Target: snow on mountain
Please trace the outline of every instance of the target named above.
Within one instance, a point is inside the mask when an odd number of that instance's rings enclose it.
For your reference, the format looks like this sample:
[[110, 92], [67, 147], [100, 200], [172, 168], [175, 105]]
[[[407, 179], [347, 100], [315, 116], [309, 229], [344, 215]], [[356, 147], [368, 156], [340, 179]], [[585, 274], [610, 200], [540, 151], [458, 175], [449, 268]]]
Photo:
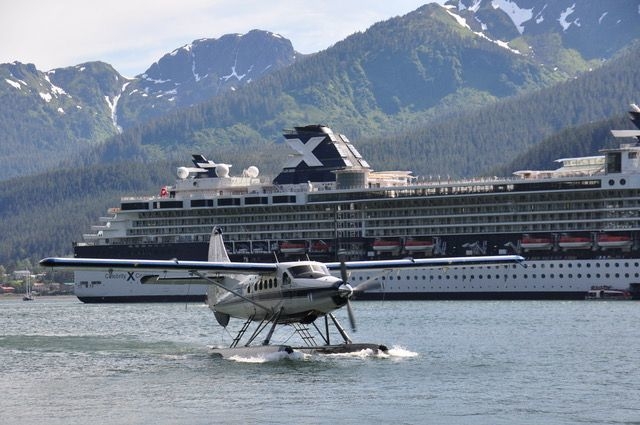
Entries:
[[619, 0], [606, 2], [601, 0], [453, 0], [446, 3], [452, 11], [464, 18], [474, 31], [481, 32], [490, 39], [509, 42], [519, 37], [531, 38], [540, 35], [559, 34], [565, 47], [575, 49], [586, 59], [606, 59], [631, 40], [640, 36], [640, 5], [637, 0]]

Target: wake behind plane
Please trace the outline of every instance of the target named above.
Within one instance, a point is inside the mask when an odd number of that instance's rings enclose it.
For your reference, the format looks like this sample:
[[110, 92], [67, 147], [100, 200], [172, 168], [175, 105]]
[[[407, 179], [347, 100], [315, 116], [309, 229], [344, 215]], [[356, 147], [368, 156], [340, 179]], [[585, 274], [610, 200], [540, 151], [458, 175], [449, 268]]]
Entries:
[[[215, 226], [211, 236], [208, 261], [67, 258], [49, 257], [40, 261], [40, 266], [70, 270], [136, 271], [143, 274], [141, 282], [145, 284], [208, 284], [207, 302], [218, 323], [226, 328], [231, 318], [242, 319], [244, 323], [228, 348], [214, 349], [214, 353], [227, 357], [237, 355], [253, 355], [284, 351], [290, 353], [296, 350], [311, 353], [344, 353], [369, 349], [375, 352], [387, 352], [386, 345], [371, 343], [354, 343], [332, 312], [346, 306], [352, 331], [356, 330], [355, 316], [350, 302], [352, 298], [368, 290], [381, 288], [381, 277], [397, 269], [408, 267], [443, 267], [455, 265], [522, 263], [525, 259], [520, 256], [455, 257], [431, 259], [410, 259], [334, 262], [301, 261], [264, 263], [231, 262], [225, 249], [220, 228]], [[271, 344], [271, 339], [277, 326], [292, 326], [305, 345], [296, 347], [282, 344]], [[374, 277], [357, 285], [349, 284], [349, 270], [368, 269], [378, 272]], [[332, 339], [337, 332], [340, 342], [336, 344]], [[249, 332], [250, 325], [255, 325], [253, 331]], [[324, 322], [319, 326], [319, 318]]]

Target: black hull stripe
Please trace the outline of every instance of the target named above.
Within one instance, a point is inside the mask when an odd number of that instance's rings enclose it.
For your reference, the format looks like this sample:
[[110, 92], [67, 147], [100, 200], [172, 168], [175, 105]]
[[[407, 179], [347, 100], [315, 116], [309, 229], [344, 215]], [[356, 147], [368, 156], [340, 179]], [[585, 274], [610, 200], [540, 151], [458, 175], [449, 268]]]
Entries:
[[119, 296], [97, 297], [93, 297], [79, 296], [78, 299], [85, 303], [144, 303], [167, 302], [206, 302], [206, 295], [163, 295], [151, 296], [145, 295], [143, 296]]
[[540, 291], [536, 292], [529, 292], [428, 292], [394, 292], [380, 293], [372, 292], [359, 294], [357, 300], [400, 300], [404, 301], [415, 300], [584, 300], [586, 294], [584, 291], [570, 292], [544, 292]]
[[[454, 293], [418, 292], [397, 292], [377, 293], [373, 292], [361, 294], [353, 300], [371, 300], [378, 301], [382, 300], [397, 301], [432, 300], [585, 300], [585, 292], [579, 291], [575, 292], [458, 292]], [[106, 297], [78, 297], [83, 303], [137, 303], [160, 302], [206, 302], [206, 295], [182, 295], [164, 296], [128, 296]], [[639, 299], [639, 295], [634, 295], [634, 299]]]

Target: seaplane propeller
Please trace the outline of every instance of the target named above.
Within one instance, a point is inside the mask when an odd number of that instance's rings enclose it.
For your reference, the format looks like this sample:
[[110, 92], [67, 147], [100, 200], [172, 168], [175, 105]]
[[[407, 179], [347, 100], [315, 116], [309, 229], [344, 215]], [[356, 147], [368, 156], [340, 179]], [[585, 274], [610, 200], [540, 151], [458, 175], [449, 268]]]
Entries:
[[342, 284], [339, 288], [339, 294], [347, 300], [346, 303], [348, 316], [352, 331], [356, 332], [356, 325], [355, 316], [351, 304], [351, 298], [354, 294], [354, 290], [348, 282], [349, 276], [345, 261], [341, 259], [340, 266], [340, 275], [341, 273]]

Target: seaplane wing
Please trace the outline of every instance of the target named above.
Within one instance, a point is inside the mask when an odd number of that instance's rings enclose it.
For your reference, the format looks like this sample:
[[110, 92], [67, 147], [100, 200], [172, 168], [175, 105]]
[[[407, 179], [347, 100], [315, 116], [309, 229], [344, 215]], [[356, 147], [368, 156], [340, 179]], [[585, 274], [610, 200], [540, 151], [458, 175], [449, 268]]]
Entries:
[[[121, 259], [64, 258], [59, 257], [49, 257], [40, 261], [40, 266], [72, 270], [135, 270], [152, 273], [185, 271], [192, 272], [243, 275], [254, 275], [273, 274], [277, 269], [278, 263], [221, 262], [195, 261], [163, 260]], [[525, 258], [515, 255], [495, 256], [451, 257], [420, 259], [405, 258], [407, 259], [360, 261], [335, 262], [325, 263], [329, 270], [340, 270], [343, 265], [349, 270], [364, 269], [391, 269], [415, 267], [439, 267], [461, 265], [470, 265], [488, 263], [494, 264], [507, 263], [523, 263]]]
[[[348, 269], [352, 270], [361, 269], [390, 269], [418, 267], [439, 267], [463, 265], [476, 265], [488, 263], [492, 264], [515, 263], [524, 263], [524, 257], [516, 255], [502, 255], [498, 256], [480, 256], [458, 257], [429, 258], [415, 259], [410, 258], [389, 260], [351, 261], [344, 262], [344, 266]], [[326, 263], [325, 264], [329, 270], [338, 270], [342, 267], [342, 263], [338, 262]]]
[[122, 259], [64, 258], [58, 257], [49, 257], [40, 261], [40, 266], [70, 270], [135, 270], [145, 273], [180, 272], [218, 273], [222, 275], [260, 275], [274, 273], [277, 269], [277, 263], [218, 262], [196, 261], [162, 260]]

